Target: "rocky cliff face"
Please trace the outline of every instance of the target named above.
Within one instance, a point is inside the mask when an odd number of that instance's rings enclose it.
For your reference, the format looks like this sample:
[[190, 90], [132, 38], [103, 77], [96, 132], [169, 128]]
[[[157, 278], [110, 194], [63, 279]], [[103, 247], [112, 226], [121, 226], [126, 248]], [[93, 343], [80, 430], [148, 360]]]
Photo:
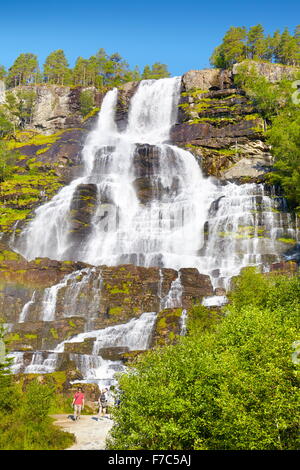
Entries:
[[272, 158], [270, 150], [263, 140], [264, 123], [253, 106], [242, 91], [236, 88], [232, 71], [210, 70], [190, 71], [182, 77], [182, 91], [179, 106], [178, 121], [171, 131], [171, 139], [175, 144], [188, 148], [198, 158], [205, 173], [223, 179], [245, 182], [254, 181], [263, 181], [265, 173], [269, 170], [272, 163]]
[[[34, 92], [35, 96], [33, 103], [33, 108], [30, 123], [26, 125], [26, 128], [33, 130], [46, 135], [50, 135], [57, 131], [74, 127], [81, 127], [83, 122], [83, 117], [81, 113], [80, 96], [82, 92], [89, 91], [93, 99], [95, 108], [100, 108], [103, 97], [103, 94], [98, 91], [95, 87], [75, 87], [52, 85], [26, 85], [8, 90], [17, 96], [17, 92], [28, 91]], [[5, 102], [5, 95], [3, 92], [1, 101]]]

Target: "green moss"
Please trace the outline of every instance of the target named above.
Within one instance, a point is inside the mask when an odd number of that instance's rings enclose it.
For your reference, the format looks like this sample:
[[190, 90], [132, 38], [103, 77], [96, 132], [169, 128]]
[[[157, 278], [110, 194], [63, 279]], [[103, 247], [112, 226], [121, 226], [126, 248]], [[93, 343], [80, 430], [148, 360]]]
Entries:
[[16, 261], [20, 259], [20, 255], [12, 251], [4, 250], [0, 252], [0, 261], [7, 261], [14, 260]]
[[14, 341], [20, 341], [21, 339], [20, 335], [17, 333], [11, 333], [7, 336], [6, 340], [7, 338], [8, 343]]
[[227, 123], [235, 123], [237, 120], [237, 118], [229, 117], [203, 117], [201, 118], [196, 118], [187, 122], [191, 125], [193, 124], [202, 123], [210, 123], [214, 124]]
[[59, 338], [57, 330], [55, 328], [51, 328], [50, 331], [51, 334], [54, 339], [58, 339]]
[[201, 96], [203, 94], [208, 93], [208, 90], [204, 90], [196, 88], [194, 88], [186, 92], [182, 92], [181, 95], [184, 97], [192, 97], [196, 98], [200, 95]]
[[114, 307], [110, 309], [109, 314], [112, 315], [118, 315], [122, 313], [123, 309], [122, 307]]
[[100, 108], [96, 107], [85, 116], [84, 115], [83, 121], [85, 121], [96, 114], [100, 111]]
[[243, 119], [247, 121], [255, 120], [261, 118], [261, 116], [260, 115], [256, 113], [257, 114], [253, 114], [245, 115]]
[[50, 145], [46, 146], [43, 148], [36, 151], [36, 155], [38, 155], [42, 154], [46, 152], [50, 149], [50, 146], [48, 146]]
[[25, 141], [19, 142], [14, 140], [8, 141], [7, 142], [7, 147], [10, 149], [15, 149], [30, 145], [39, 146], [44, 145], [48, 145], [56, 142], [61, 135], [67, 131], [65, 129], [54, 134], [48, 135], [38, 134], [34, 134], [30, 136], [30, 138]]
[[25, 338], [28, 339], [36, 339], [37, 337], [37, 335], [35, 334], [25, 334]]
[[288, 238], [278, 238], [277, 241], [288, 244], [295, 244], [298, 242], [294, 239]]
[[0, 184], [1, 198], [5, 202], [0, 209], [0, 230], [4, 232], [9, 232], [16, 221], [25, 219], [29, 213], [41, 200], [42, 203], [44, 195], [50, 199], [61, 186], [57, 176], [50, 171], [45, 172], [40, 168], [41, 164], [34, 158], [27, 161], [31, 162], [27, 165], [29, 169], [25, 174], [14, 173], [11, 178], [5, 181]]

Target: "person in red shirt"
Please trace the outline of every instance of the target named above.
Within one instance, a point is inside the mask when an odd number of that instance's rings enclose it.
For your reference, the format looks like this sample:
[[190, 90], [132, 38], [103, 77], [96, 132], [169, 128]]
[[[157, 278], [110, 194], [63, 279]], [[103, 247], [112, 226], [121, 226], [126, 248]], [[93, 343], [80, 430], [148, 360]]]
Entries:
[[80, 418], [81, 411], [84, 409], [84, 399], [85, 397], [81, 387], [79, 387], [76, 392], [73, 399], [72, 405], [74, 408], [74, 419], [77, 420]]

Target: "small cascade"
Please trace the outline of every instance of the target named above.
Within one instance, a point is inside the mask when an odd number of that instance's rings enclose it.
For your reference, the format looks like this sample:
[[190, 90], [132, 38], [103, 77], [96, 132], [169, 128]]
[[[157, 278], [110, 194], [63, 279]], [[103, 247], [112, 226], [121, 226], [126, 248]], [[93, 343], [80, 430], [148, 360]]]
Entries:
[[114, 376], [116, 372], [124, 370], [122, 362], [118, 360], [114, 361], [101, 358], [101, 349], [114, 348], [119, 348], [125, 351], [144, 350], [149, 348], [157, 314], [154, 312], [147, 312], [142, 314], [139, 318], [134, 318], [124, 324], [111, 326], [101, 330], [97, 330], [81, 333], [68, 340], [63, 341], [52, 351], [38, 351], [33, 354], [29, 364], [26, 364], [24, 356], [27, 353], [21, 352], [14, 352], [9, 355], [15, 360], [11, 367], [12, 373], [26, 373], [41, 374], [55, 372], [59, 359], [61, 353], [64, 353], [64, 348], [66, 343], [79, 343], [88, 338], [95, 338], [92, 355], [70, 353], [69, 358], [75, 362], [76, 366], [82, 374], [85, 382], [91, 381], [104, 385], [109, 385], [114, 383]]
[[65, 276], [62, 281], [46, 289], [45, 290], [42, 306], [41, 317], [41, 321], [53, 321], [55, 317], [57, 300], [59, 291], [65, 288], [64, 299], [64, 316], [67, 317], [79, 315], [82, 309], [78, 308], [78, 299], [79, 299], [81, 290], [85, 287], [88, 282], [91, 275], [96, 269], [84, 269], [82, 270], [75, 271]]
[[187, 311], [186, 309], [183, 309], [182, 312], [180, 319], [180, 334], [181, 336], [185, 336], [187, 332], [187, 320], [188, 316]]
[[[93, 329], [93, 322], [98, 317], [102, 286], [103, 282], [102, 279], [101, 270], [97, 275], [96, 268], [88, 268], [74, 273], [67, 280], [67, 288], [65, 289], [63, 301], [63, 313], [64, 317], [83, 316], [86, 320], [86, 331]], [[82, 293], [87, 292], [87, 286], [89, 290], [88, 302]]]
[[26, 321], [28, 316], [29, 316], [30, 308], [35, 302], [35, 299], [36, 291], [34, 291], [32, 296], [30, 300], [24, 305], [19, 317], [19, 323], [22, 323]]
[[231, 277], [238, 274], [243, 267], [269, 263], [279, 261], [286, 248], [285, 239], [291, 239], [296, 241], [299, 237], [299, 232], [291, 215], [287, 211], [284, 198], [277, 196], [273, 188], [269, 190], [262, 184], [247, 184], [239, 185], [228, 183], [224, 186], [216, 187], [216, 192], [210, 196], [213, 200], [208, 216], [206, 240], [197, 264], [199, 271], [210, 275], [214, 287], [222, 287], [228, 290]]
[[121, 372], [125, 370], [125, 368], [121, 361], [116, 361], [106, 360], [101, 357], [102, 356], [90, 355], [70, 354], [70, 358], [75, 364], [77, 369], [80, 371], [84, 378], [81, 382], [87, 383], [91, 382], [96, 383], [101, 387], [105, 386], [116, 385], [117, 381], [116, 382], [115, 376], [116, 372]]
[[218, 295], [214, 296], [204, 297], [202, 300], [202, 305], [206, 307], [220, 307], [228, 303], [228, 298], [225, 296], [223, 295], [217, 296]]
[[24, 357], [25, 353], [23, 352], [18, 352], [10, 353], [9, 357], [15, 360], [11, 366], [11, 370], [14, 374], [18, 373], [33, 374], [43, 374], [55, 372], [57, 364], [58, 359], [58, 355], [55, 353], [50, 353], [43, 351], [36, 351], [32, 356], [30, 363], [26, 364]]
[[95, 338], [93, 349], [93, 355], [98, 355], [102, 348], [121, 347], [130, 350], [143, 350], [147, 349], [151, 340], [151, 335], [156, 319], [156, 312], [147, 312], [142, 314], [139, 318], [133, 318], [127, 323], [108, 327], [100, 330], [96, 330], [78, 334], [69, 340], [62, 343], [56, 347], [55, 352], [63, 352], [64, 343], [74, 343], [81, 342], [88, 338]]
[[81, 272], [76, 270], [76, 272], [66, 275], [60, 283], [54, 285], [49, 288], [45, 289], [41, 314], [41, 321], [52, 321], [55, 319], [56, 307], [57, 297], [59, 290], [66, 286], [69, 280], [77, 276]]
[[179, 271], [177, 279], [172, 282], [172, 283], [169, 291], [167, 295], [161, 300], [160, 309], [161, 310], [169, 308], [176, 308], [181, 307], [182, 303], [182, 294], [183, 290], [181, 282], [181, 274]]

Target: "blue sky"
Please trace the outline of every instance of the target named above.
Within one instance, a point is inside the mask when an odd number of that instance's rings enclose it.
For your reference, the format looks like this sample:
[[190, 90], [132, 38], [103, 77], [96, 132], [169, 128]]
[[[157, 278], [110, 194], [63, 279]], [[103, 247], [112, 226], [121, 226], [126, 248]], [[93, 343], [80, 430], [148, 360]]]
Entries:
[[215, 46], [219, 44], [229, 26], [250, 26], [260, 23], [264, 25], [266, 33], [272, 33], [277, 29], [283, 29], [286, 25], [292, 33], [296, 25], [300, 23], [300, 2], [295, 0], [280, 1], [276, 0], [226, 1], [153, 0], [144, 1], [97, 0], [80, 1], [74, 0], [43, 2], [35, 0], [16, 0], [12, 2], [3, 2], [0, 11], [0, 64], [9, 67], [21, 52], [31, 52], [37, 54], [41, 65], [50, 52], [57, 49], [63, 49], [72, 67], [78, 56], [88, 57], [95, 54], [101, 46], [109, 53], [119, 52], [133, 68], [137, 64], [141, 69], [146, 65], [158, 61], [168, 64], [171, 75], [180, 75], [188, 70], [209, 67], [209, 58]]

